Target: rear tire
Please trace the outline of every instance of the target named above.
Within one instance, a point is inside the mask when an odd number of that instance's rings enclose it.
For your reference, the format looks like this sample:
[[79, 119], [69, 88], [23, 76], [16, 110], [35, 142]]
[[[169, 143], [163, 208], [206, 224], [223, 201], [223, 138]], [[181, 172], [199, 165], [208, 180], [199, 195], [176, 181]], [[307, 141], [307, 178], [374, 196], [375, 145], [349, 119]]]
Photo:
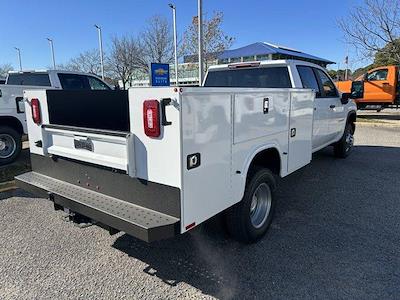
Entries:
[[270, 170], [263, 168], [255, 168], [251, 173], [250, 177], [248, 180], [242, 200], [227, 211], [226, 220], [228, 230], [232, 237], [241, 242], [246, 243], [254, 243], [263, 237], [266, 233], [272, 221], [276, 205], [274, 192], [276, 188], [276, 184], [275, 179]]
[[6, 126], [0, 126], [0, 165], [4, 165], [9, 164], [15, 161], [18, 157], [21, 151], [22, 147], [22, 136], [14, 129], [10, 127]]
[[350, 154], [353, 149], [354, 143], [354, 127], [352, 123], [348, 122], [346, 125], [344, 133], [341, 139], [334, 146], [334, 155], [339, 158], [345, 158]]

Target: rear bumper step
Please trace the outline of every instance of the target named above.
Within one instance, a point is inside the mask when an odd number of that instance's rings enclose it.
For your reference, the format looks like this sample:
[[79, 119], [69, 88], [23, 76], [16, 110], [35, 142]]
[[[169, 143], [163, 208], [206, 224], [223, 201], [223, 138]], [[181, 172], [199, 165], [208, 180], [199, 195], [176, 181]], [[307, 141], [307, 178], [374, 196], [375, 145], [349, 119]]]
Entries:
[[16, 183], [19, 188], [29, 191], [43, 198], [49, 198], [50, 195], [55, 204], [68, 208], [72, 211], [79, 213], [101, 223], [148, 242], [169, 238], [175, 236], [179, 231], [179, 227], [180, 219], [164, 214], [115, 198], [58, 180], [40, 174], [35, 172], [29, 172], [15, 177]]

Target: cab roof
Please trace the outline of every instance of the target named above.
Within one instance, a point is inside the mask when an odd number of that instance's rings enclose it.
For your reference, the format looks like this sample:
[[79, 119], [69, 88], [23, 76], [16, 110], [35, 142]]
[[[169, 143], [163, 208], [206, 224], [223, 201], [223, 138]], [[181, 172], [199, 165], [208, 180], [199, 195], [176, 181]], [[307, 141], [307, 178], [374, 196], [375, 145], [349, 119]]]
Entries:
[[8, 74], [27, 74], [36, 73], [40, 74], [47, 73], [66, 73], [70, 74], [89, 75], [99, 77], [97, 74], [81, 72], [77, 71], [64, 70], [60, 69], [40, 69], [36, 70], [32, 70], [14, 71], [9, 71]]
[[235, 63], [223, 64], [211, 66], [209, 67], [209, 71], [214, 71], [228, 69], [249, 68], [253, 68], [273, 66], [288, 66], [292, 64], [297, 65], [302, 65], [314, 67], [318, 68], [322, 68], [321, 66], [316, 64], [301, 60], [266, 60], [264, 61], [259, 61], [239, 62]]

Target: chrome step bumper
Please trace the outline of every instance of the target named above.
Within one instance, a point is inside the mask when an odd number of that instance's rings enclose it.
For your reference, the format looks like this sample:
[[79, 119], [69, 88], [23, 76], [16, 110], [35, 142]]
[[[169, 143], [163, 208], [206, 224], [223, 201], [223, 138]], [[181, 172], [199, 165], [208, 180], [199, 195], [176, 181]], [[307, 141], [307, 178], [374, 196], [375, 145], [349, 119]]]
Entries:
[[29, 172], [15, 177], [16, 183], [18, 187], [44, 198], [50, 198], [55, 204], [69, 209], [84, 216], [145, 241], [150, 242], [175, 236], [179, 231], [179, 226], [180, 220], [177, 218], [115, 198], [62, 181], [34, 172]]

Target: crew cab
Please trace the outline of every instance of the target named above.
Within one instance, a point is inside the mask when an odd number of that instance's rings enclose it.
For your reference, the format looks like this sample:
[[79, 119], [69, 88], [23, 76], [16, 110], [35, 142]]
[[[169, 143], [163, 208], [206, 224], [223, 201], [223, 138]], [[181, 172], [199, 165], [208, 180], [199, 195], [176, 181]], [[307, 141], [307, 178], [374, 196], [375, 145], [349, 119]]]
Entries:
[[91, 222], [109, 229], [111, 233], [122, 231], [148, 242], [171, 237], [187, 232], [217, 214], [224, 212], [229, 231], [237, 240], [247, 243], [255, 242], [265, 234], [271, 223], [276, 204], [275, 193], [277, 178], [287, 176], [311, 162], [313, 152], [332, 144], [336, 156], [344, 158], [351, 152], [355, 127], [356, 107], [347, 94], [340, 94], [324, 69], [308, 62], [292, 60], [280, 60], [222, 65], [209, 68], [203, 87], [175, 87], [137, 88], [111, 93], [107, 91], [81, 91], [39, 90], [25, 91], [26, 106], [32, 165], [32, 171], [16, 177], [17, 186], [53, 201], [55, 209], [62, 209], [70, 213], [73, 220]]
[[66, 71], [54, 70], [48, 70], [46, 71], [39, 71], [9, 72], [4, 85], [0, 85], [0, 165], [11, 163], [18, 157], [22, 147], [22, 136], [27, 133], [26, 120], [24, 111], [23, 96], [24, 89], [40, 89], [47, 88], [73, 90], [111, 90], [110, 86], [99, 78], [90, 74]]
[[358, 109], [366, 109], [371, 108], [379, 110], [393, 106], [398, 106], [400, 103], [400, 87], [399, 66], [385, 66], [372, 69], [363, 75], [352, 81], [340, 81], [336, 83], [339, 90], [347, 93], [351, 93], [357, 105]]

